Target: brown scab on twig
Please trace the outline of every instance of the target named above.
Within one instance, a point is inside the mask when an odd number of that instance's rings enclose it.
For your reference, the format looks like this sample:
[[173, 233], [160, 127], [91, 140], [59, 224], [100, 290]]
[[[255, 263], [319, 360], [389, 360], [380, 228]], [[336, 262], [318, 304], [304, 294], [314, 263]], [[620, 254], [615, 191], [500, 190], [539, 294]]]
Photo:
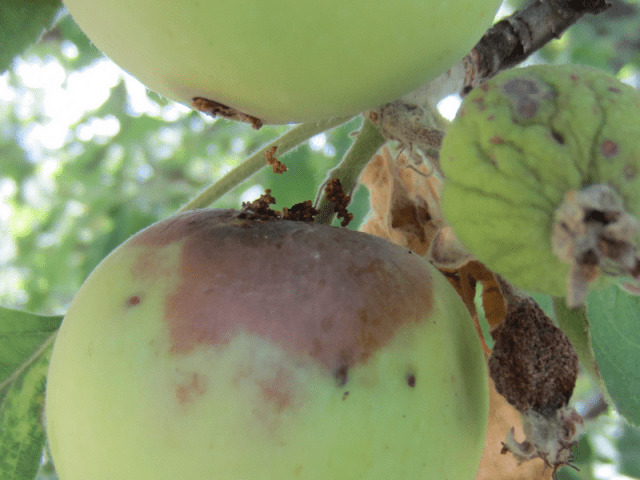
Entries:
[[337, 212], [337, 216], [342, 219], [341, 226], [345, 227], [353, 220], [354, 216], [353, 214], [348, 212], [347, 208], [351, 200], [351, 197], [345, 193], [340, 181], [338, 178], [332, 178], [325, 184], [325, 193], [327, 200], [333, 203], [335, 212]]
[[273, 173], [278, 174], [282, 174], [288, 170], [285, 164], [281, 162], [275, 157], [275, 153], [277, 149], [277, 146], [272, 146], [269, 150], [265, 151], [265, 158], [268, 165], [272, 167]]
[[200, 97], [194, 97], [192, 100], [192, 107], [197, 110], [215, 117], [222, 117], [231, 120], [249, 123], [256, 131], [262, 127], [263, 123], [259, 118], [249, 115], [215, 101]]

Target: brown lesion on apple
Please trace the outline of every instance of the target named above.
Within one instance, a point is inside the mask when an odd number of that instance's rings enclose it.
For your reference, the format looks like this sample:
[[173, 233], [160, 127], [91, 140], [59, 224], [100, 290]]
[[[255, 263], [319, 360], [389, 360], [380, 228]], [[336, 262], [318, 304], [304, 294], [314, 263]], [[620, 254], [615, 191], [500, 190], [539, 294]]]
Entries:
[[184, 406], [190, 403], [197, 397], [206, 393], [206, 381], [197, 373], [193, 373], [188, 380], [178, 383], [175, 390], [176, 399], [181, 406]]
[[530, 78], [525, 76], [512, 78], [501, 87], [504, 95], [510, 103], [516, 121], [523, 120], [529, 120], [537, 115], [541, 103], [551, 101], [557, 97], [554, 87], [537, 78]]
[[249, 123], [253, 129], [257, 130], [261, 128], [263, 124], [263, 121], [256, 117], [239, 111], [233, 108], [212, 100], [201, 97], [194, 97], [192, 100], [192, 107], [199, 111], [215, 117], [222, 117], [231, 120]]
[[[571, 267], [567, 281], [567, 305], [572, 308], [585, 304], [590, 284], [602, 274], [631, 277], [635, 283], [635, 288], [640, 287], [640, 274], [638, 267], [640, 260], [635, 242], [638, 236], [639, 228], [637, 219], [625, 211], [624, 200], [607, 184], [595, 184], [578, 191], [571, 191], [566, 194], [563, 203], [556, 209], [553, 229], [552, 244], [554, 253], [561, 261], [568, 263]], [[609, 152], [617, 151], [612, 145], [602, 147]]]
[[127, 299], [126, 304], [129, 307], [133, 307], [139, 305], [141, 302], [141, 296], [139, 295], [132, 295]]
[[348, 379], [348, 375], [349, 365], [345, 363], [339, 366], [335, 369], [333, 374], [336, 380], [337, 387], [341, 387], [346, 384]]
[[134, 240], [136, 244], [153, 246], [173, 241], [182, 242], [178, 270], [179, 282], [167, 297], [164, 309], [164, 320], [169, 328], [170, 353], [177, 355], [188, 354], [201, 345], [225, 346], [240, 332], [267, 339], [284, 351], [321, 366], [339, 385], [347, 382], [349, 369], [355, 365], [365, 363], [375, 352], [389, 343], [402, 326], [428, 322], [433, 306], [432, 278], [425, 266], [406, 250], [373, 236], [312, 223], [284, 221], [255, 221], [238, 218], [238, 211], [198, 210], [188, 212], [159, 223], [143, 232]]
[[289, 374], [282, 368], [278, 368], [273, 378], [260, 380], [259, 383], [260, 392], [264, 403], [272, 405], [276, 413], [280, 413], [284, 410], [293, 406], [297, 397], [293, 392], [293, 385], [290, 372]]
[[414, 388], [416, 385], [416, 377], [414, 373], [408, 373], [405, 378], [406, 378], [407, 385], [411, 388]]

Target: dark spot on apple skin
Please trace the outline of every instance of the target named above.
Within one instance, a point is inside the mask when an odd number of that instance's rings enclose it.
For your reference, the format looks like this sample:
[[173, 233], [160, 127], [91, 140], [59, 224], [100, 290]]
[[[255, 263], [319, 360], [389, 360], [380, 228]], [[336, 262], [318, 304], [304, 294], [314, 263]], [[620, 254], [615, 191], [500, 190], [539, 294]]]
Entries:
[[[234, 210], [196, 210], [177, 215], [143, 230], [132, 239], [133, 244], [155, 250], [172, 242], [182, 241], [179, 263], [180, 282], [165, 301], [164, 318], [169, 327], [172, 355], [187, 354], [202, 345], [226, 345], [239, 331], [267, 338], [285, 351], [318, 362], [335, 380], [338, 387], [347, 383], [349, 368], [367, 361], [376, 351], [389, 343], [401, 327], [428, 321], [432, 307], [432, 271], [426, 261], [404, 249], [372, 235], [318, 224], [283, 220], [259, 221], [239, 220]], [[149, 276], [152, 259], [146, 259], [144, 274]]]
[[618, 144], [614, 141], [610, 140], [606, 140], [602, 142], [601, 149], [602, 155], [606, 158], [615, 156], [618, 152]]
[[295, 399], [295, 395], [292, 388], [290, 388], [291, 384], [290, 379], [286, 372], [282, 369], [278, 369], [272, 379], [260, 381], [259, 385], [262, 397], [266, 404], [270, 404], [274, 408], [275, 412], [279, 413], [293, 405]]
[[638, 171], [638, 168], [633, 164], [628, 164], [624, 166], [623, 171], [623, 176], [625, 180], [630, 181], [635, 179], [637, 175]]
[[139, 295], [135, 295], [130, 297], [127, 299], [127, 306], [131, 307], [136, 306], [141, 303], [141, 299]]
[[343, 394], [342, 399], [343, 401], [346, 400], [349, 394], [349, 391], [345, 391]]
[[348, 374], [348, 366], [346, 365], [341, 365], [341, 366], [337, 368], [334, 372], [334, 377], [336, 378], [337, 386], [340, 387], [344, 386], [347, 382]]
[[564, 136], [558, 132], [556, 131], [552, 131], [551, 134], [552, 138], [560, 145], [564, 145], [565, 143]]
[[550, 100], [556, 96], [555, 90], [550, 86], [536, 79], [521, 77], [516, 77], [506, 82], [502, 87], [502, 93], [508, 99], [512, 106], [512, 110], [516, 121], [520, 119], [528, 120], [534, 117], [538, 112], [541, 103]]
[[407, 374], [406, 379], [407, 381], [407, 385], [412, 388], [414, 388], [416, 384], [416, 378], [414, 374]]
[[176, 388], [176, 399], [180, 405], [184, 406], [193, 401], [197, 397], [204, 394], [206, 391], [206, 387], [204, 379], [198, 373], [193, 373], [189, 380], [179, 383]]

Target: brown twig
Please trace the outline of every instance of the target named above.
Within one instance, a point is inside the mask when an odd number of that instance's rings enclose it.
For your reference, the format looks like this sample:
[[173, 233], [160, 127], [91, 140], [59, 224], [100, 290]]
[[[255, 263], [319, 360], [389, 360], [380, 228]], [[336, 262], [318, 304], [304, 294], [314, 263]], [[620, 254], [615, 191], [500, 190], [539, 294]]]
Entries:
[[612, 5], [606, 0], [532, 0], [524, 10], [518, 11], [496, 23], [483, 37], [465, 59], [472, 68], [468, 68], [463, 93], [467, 93], [484, 80], [490, 78], [499, 72], [519, 64], [550, 41], [558, 38], [571, 26], [586, 14], [600, 14]]

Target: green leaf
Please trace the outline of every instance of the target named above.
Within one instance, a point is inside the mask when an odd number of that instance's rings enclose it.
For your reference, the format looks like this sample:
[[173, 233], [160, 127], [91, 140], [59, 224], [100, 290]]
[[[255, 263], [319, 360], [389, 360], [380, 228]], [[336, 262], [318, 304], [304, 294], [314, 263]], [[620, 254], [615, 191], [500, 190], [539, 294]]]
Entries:
[[591, 332], [592, 344], [595, 357], [601, 376], [605, 383], [610, 397], [613, 401], [618, 412], [632, 424], [640, 426], [640, 297], [632, 296], [614, 284], [609, 288], [591, 293], [588, 298], [587, 309]]
[[618, 442], [618, 449], [620, 456], [619, 472], [622, 474], [632, 478], [640, 478], [640, 430], [629, 425], [625, 425], [622, 435]]
[[593, 380], [597, 381], [602, 389], [606, 392], [606, 388], [602, 381], [598, 369], [592, 346], [590, 324], [587, 318], [587, 312], [585, 307], [572, 308], [568, 308], [564, 297], [554, 297], [552, 300], [553, 304], [553, 308], [558, 325], [568, 337], [572, 344], [577, 354], [580, 361]]
[[34, 478], [39, 468], [45, 441], [45, 435], [41, 420], [44, 403], [45, 388], [47, 371], [52, 348], [55, 335], [51, 335], [28, 364], [12, 382], [0, 405], [0, 477], [4, 480], [22, 480]]
[[0, 400], [3, 391], [7, 388], [18, 370], [23, 367], [42, 345], [59, 327], [63, 316], [42, 316], [26, 312], [4, 308], [0, 307]]
[[56, 15], [62, 4], [60, 0], [3, 0], [0, 4], [0, 46], [0, 74], [8, 69], [13, 58], [24, 51], [28, 47], [37, 41], [44, 29], [49, 28], [52, 24]]

